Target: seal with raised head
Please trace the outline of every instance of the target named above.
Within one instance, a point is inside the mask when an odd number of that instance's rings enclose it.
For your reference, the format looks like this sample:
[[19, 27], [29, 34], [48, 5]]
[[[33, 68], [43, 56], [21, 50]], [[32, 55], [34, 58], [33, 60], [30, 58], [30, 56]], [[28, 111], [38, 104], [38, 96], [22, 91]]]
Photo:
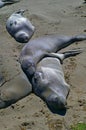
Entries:
[[[35, 73], [32, 79], [32, 84], [33, 92], [42, 99], [46, 103], [48, 107], [51, 111], [51, 112], [62, 115], [65, 115], [67, 108], [67, 99], [70, 89], [69, 85], [67, 84], [65, 80], [64, 75], [62, 68], [62, 66], [59, 59], [57, 58], [53, 58], [49, 57], [48, 59], [48, 57], [43, 59], [37, 64], [37, 68]], [[81, 53], [83, 51], [80, 49], [76, 50], [72, 50], [67, 52], [62, 53], [64, 54], [59, 54], [59, 57], [61, 60], [62, 61], [66, 58], [73, 56], [75, 56]]]
[[59, 53], [58, 55], [55, 53], [62, 49], [74, 43], [75, 42], [86, 40], [86, 35], [84, 34], [85, 35], [69, 36], [65, 36], [49, 35], [44, 37], [33, 39], [35, 40], [30, 40], [23, 48], [20, 55], [19, 61], [21, 65], [21, 67], [24, 72], [27, 76], [30, 82], [31, 82], [32, 78], [33, 77], [36, 70], [36, 67], [39, 62], [40, 61], [45, 57], [54, 57], [59, 58]]
[[26, 11], [24, 10], [20, 10], [16, 12], [11, 15], [8, 19], [6, 23], [6, 28], [8, 32], [17, 42], [22, 43], [27, 43], [30, 39], [32, 36], [34, 32], [35, 28], [31, 23], [29, 20], [30, 19], [25, 18], [23, 15], [23, 13]]
[[0, 0], [0, 8], [1, 8], [7, 5], [13, 4], [17, 2], [19, 2], [19, 0]]

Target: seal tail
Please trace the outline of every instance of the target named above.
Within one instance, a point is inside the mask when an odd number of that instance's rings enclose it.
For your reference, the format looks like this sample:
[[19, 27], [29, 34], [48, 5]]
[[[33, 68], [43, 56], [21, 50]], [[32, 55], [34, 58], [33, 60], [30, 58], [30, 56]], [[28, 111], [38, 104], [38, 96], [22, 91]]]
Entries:
[[25, 12], [29, 10], [27, 9], [24, 10], [22, 9], [19, 10], [14, 13], [17, 14], [23, 15], [24, 13]]
[[75, 42], [86, 40], [86, 34], [80, 34], [82, 35], [77, 35], [72, 38], [76, 41]]

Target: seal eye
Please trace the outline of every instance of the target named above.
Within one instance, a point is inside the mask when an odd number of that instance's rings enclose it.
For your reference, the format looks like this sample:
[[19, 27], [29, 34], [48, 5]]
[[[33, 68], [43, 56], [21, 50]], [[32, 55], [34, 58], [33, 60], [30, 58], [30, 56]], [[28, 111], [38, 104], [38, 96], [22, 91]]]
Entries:
[[34, 76], [34, 80], [35, 82], [39, 82], [43, 84], [45, 83], [42, 81], [46, 80], [44, 78], [44, 74], [40, 71], [36, 71], [38, 72], [35, 72]]
[[17, 22], [17, 21], [15, 21], [14, 23], [16, 26]]
[[13, 24], [12, 20], [10, 23], [10, 26], [14, 25]]
[[34, 79], [36, 79], [36, 80], [40, 78], [42, 78], [42, 73], [40, 72], [36, 72], [34, 75]]

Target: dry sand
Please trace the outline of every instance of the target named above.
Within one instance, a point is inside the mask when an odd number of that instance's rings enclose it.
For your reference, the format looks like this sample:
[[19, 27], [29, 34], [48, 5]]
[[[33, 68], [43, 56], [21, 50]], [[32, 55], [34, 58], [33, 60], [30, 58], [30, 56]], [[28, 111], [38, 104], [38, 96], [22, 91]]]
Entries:
[[[7, 82], [8, 82], [12, 81], [15, 76], [19, 74], [21, 70], [19, 65], [17, 61], [22, 45], [21, 45], [14, 40], [7, 32], [5, 28], [5, 24], [8, 17], [15, 11], [19, 9], [28, 9], [28, 10], [25, 14], [26, 17], [30, 19], [33, 24], [36, 28], [35, 35], [31, 38], [36, 38], [36, 37], [48, 34], [52, 34], [54, 33], [68, 35], [74, 35], [84, 33], [86, 33], [86, 5], [85, 3], [84, 5], [82, 0], [20, 0], [20, 2], [9, 6], [6, 6], [0, 9], [0, 72], [4, 77]], [[86, 49], [85, 50], [85, 52], [76, 57], [65, 60], [63, 67], [65, 75], [67, 81], [71, 86], [71, 90], [68, 99], [68, 104], [69, 108], [65, 116], [61, 116], [51, 113], [42, 100], [38, 97], [33, 94], [30, 95], [21, 100], [9, 107], [5, 109], [1, 109], [0, 112], [0, 130], [70, 130], [71, 125], [72, 125], [79, 122], [85, 122], [86, 124]], [[86, 41], [84, 41], [79, 44], [75, 44], [65, 49], [67, 50], [72, 48], [86, 48], [86, 45]], [[4, 88], [4, 85], [0, 86]]]

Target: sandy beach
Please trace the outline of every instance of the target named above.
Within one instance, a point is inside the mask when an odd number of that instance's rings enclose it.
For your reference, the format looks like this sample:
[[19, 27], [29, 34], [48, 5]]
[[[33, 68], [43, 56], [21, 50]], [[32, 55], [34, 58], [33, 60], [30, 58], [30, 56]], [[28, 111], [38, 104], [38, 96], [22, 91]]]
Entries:
[[[0, 84], [0, 92], [2, 87], [6, 86], [7, 87], [9, 86], [10, 82], [12, 82], [14, 78], [20, 74], [21, 70], [19, 63], [17, 62], [21, 49], [23, 46], [15, 41], [8, 33], [5, 26], [6, 25], [6, 21], [11, 14], [17, 10], [22, 9], [27, 9], [29, 10], [24, 13], [24, 16], [28, 18], [36, 28], [36, 30], [32, 38], [33, 39], [42, 36], [50, 34], [58, 34], [67, 35], [72, 36], [70, 35], [86, 34], [86, 4], [83, 4], [83, 0], [70, 0], [72, 1], [67, 0], [61, 1], [63, 0], [20, 0], [20, 2], [0, 8], [0, 71], [1, 75], [0, 76], [3, 75], [3, 79], [1, 83]], [[4, 109], [0, 109], [0, 130], [71, 130], [71, 126], [79, 122], [86, 123], [86, 41], [82, 41], [84, 42], [76, 43], [65, 49], [66, 50], [76, 48], [84, 48], [85, 51], [76, 57], [70, 58], [64, 61], [63, 68], [65, 75], [66, 80], [70, 85], [70, 92], [67, 101], [69, 108], [65, 116], [61, 116], [57, 114], [54, 114], [50, 112], [46, 105], [40, 98], [33, 94], [31, 94], [20, 100], [14, 104]]]

